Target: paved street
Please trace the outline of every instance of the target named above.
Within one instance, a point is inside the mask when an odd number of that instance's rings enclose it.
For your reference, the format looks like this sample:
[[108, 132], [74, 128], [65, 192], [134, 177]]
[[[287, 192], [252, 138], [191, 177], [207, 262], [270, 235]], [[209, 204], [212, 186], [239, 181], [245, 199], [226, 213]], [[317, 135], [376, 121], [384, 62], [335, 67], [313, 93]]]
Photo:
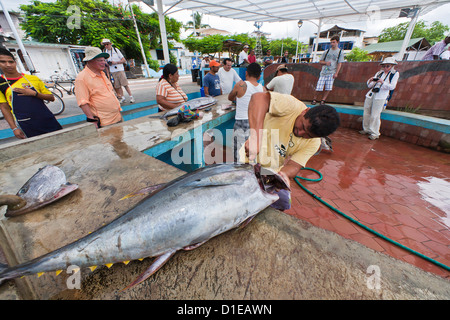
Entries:
[[[137, 103], [156, 100], [156, 86], [159, 79], [154, 78], [150, 79], [140, 78], [142, 79], [130, 79], [129, 82], [132, 93]], [[66, 107], [64, 112], [56, 117], [58, 119], [76, 115], [82, 114], [81, 109], [77, 106], [75, 96], [64, 93], [63, 99]], [[178, 83], [186, 94], [195, 92], [199, 92], [200, 88], [192, 79], [191, 75], [181, 75]], [[0, 130], [10, 128], [3, 118], [0, 122]], [[121, 105], [125, 106], [130, 104], [128, 95], [124, 89], [124, 93], [127, 100]]]

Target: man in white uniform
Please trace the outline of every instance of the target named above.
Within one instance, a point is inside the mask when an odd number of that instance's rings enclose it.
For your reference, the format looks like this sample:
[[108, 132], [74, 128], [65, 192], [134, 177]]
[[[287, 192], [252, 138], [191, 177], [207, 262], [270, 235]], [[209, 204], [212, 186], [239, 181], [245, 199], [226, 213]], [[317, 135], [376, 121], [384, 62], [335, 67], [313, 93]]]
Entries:
[[123, 64], [127, 62], [126, 61], [119, 49], [113, 47], [111, 41], [108, 39], [103, 39], [101, 44], [105, 46], [103, 52], [109, 53], [109, 57], [107, 61], [109, 66], [110, 73], [114, 81], [113, 85], [120, 103], [122, 103], [126, 100], [123, 94], [122, 86], [124, 87], [130, 97], [130, 103], [136, 102], [134, 98], [133, 98], [125, 72]]
[[240, 52], [239, 57], [239, 62], [238, 60], [239, 67], [247, 67], [249, 64], [248, 59], [248, 55], [249, 47], [248, 45], [244, 45], [243, 49], [244, 50]]
[[229, 94], [232, 90], [234, 86], [235, 83], [237, 83], [242, 80], [234, 69], [232, 69], [232, 60], [226, 57], [223, 61], [223, 67], [219, 69], [218, 74], [220, 79], [220, 83], [222, 90], [222, 94]]

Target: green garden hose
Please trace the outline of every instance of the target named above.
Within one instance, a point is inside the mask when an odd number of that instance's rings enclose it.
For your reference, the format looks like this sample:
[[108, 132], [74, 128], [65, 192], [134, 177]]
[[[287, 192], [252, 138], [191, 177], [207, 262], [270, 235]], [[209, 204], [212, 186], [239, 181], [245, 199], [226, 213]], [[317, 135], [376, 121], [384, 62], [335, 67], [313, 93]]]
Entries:
[[349, 216], [345, 214], [336, 208], [332, 206], [310, 191], [300, 183], [300, 179], [305, 181], [318, 182], [322, 180], [323, 178], [322, 174], [318, 171], [314, 169], [305, 167], [301, 170], [309, 170], [314, 172], [318, 174], [319, 178], [315, 179], [311, 179], [298, 176], [295, 177], [294, 180], [300, 187], [315, 199], [345, 218], [356, 224], [362, 228], [391, 243], [405, 250], [426, 260], [450, 272], [450, 267], [418, 252], [401, 244], [370, 228]]

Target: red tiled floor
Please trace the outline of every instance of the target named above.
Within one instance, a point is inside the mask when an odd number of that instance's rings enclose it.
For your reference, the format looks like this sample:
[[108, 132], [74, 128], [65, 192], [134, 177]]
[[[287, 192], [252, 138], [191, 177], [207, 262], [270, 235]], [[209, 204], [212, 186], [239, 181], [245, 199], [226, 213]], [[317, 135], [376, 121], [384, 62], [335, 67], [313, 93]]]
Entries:
[[[381, 136], [379, 140], [371, 141], [354, 130], [342, 128], [331, 136], [334, 152], [323, 152], [311, 159], [307, 166], [320, 171], [324, 179], [319, 182], [301, 182], [304, 186], [331, 205], [370, 228], [401, 244], [444, 264], [450, 267], [450, 179], [450, 155]], [[301, 219], [306, 220], [314, 225], [337, 233], [347, 238], [355, 240], [372, 249], [389, 255], [446, 278], [450, 278], [450, 272], [381, 238], [348, 220], [314, 199], [294, 183], [292, 183], [292, 208], [285, 212]], [[315, 178], [315, 174], [302, 171], [301, 175]]]

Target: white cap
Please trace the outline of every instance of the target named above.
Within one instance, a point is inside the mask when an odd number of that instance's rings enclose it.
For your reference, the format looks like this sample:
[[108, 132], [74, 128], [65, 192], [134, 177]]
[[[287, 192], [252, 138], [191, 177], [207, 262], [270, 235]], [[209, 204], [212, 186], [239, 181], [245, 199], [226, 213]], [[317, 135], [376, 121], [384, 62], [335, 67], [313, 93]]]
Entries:
[[380, 64], [390, 64], [397, 65], [397, 64], [396, 60], [392, 57], [388, 57], [384, 59]]

